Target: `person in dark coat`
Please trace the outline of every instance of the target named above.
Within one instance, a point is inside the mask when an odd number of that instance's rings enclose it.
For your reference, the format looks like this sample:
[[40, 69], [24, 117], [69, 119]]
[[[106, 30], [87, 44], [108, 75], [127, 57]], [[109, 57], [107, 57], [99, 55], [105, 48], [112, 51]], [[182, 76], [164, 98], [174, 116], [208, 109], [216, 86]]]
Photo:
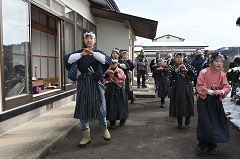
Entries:
[[134, 103], [136, 99], [133, 93], [132, 82], [132, 75], [130, 71], [134, 71], [133, 70], [136, 66], [133, 61], [129, 59], [129, 55], [127, 50], [123, 50], [122, 56], [122, 60], [126, 61], [129, 65], [129, 69], [127, 71], [126, 78], [125, 82], [126, 80], [126, 84], [125, 89], [128, 95], [128, 100], [130, 100], [130, 104], [133, 104]]
[[152, 73], [152, 77], [154, 78], [155, 86], [155, 91], [159, 90], [158, 89], [158, 81], [154, 75], [153, 73], [156, 68], [157, 68], [159, 59], [160, 59], [160, 53], [157, 52], [155, 56], [156, 56], [152, 61], [151, 59], [150, 65], [150, 69]]
[[[91, 143], [90, 134], [89, 119], [98, 119], [99, 123], [99, 127], [105, 141], [109, 141], [111, 136], [107, 128], [106, 111], [106, 102], [104, 92], [105, 91], [103, 82], [102, 78], [105, 72], [108, 68], [110, 63], [111, 58], [103, 52], [93, 47], [96, 41], [95, 33], [91, 32], [86, 32], [83, 37], [84, 37], [85, 48], [66, 55], [64, 58], [64, 62], [67, 70], [71, 73], [71, 72], [75, 72], [75, 77], [77, 73], [75, 69], [78, 69], [81, 73], [77, 78], [77, 88], [76, 105], [74, 114], [74, 118], [80, 119], [82, 132], [82, 139], [79, 144], [79, 147], [84, 147]], [[76, 68], [71, 66], [76, 66]]]
[[204, 55], [202, 51], [199, 49], [197, 49], [196, 52], [196, 57], [192, 60], [191, 64], [195, 69], [197, 73], [195, 77], [194, 78], [194, 86], [196, 86], [197, 78], [199, 74], [200, 71], [202, 70], [204, 61], [205, 61], [205, 59], [203, 55]]
[[169, 53], [167, 55], [166, 61], [168, 66], [169, 65], [173, 65], [174, 63], [174, 58], [173, 60], [172, 55], [173, 54]]
[[190, 117], [195, 115], [194, 114], [194, 100], [193, 85], [192, 85], [194, 77], [196, 73], [195, 69], [190, 64], [184, 63], [183, 62], [184, 55], [180, 52], [176, 52], [174, 56], [175, 63], [174, 65], [169, 67], [168, 78], [169, 86], [171, 87], [169, 95], [170, 99], [170, 103], [169, 114], [172, 117], [177, 117], [178, 124], [178, 128], [181, 129], [183, 128], [182, 123], [182, 117], [186, 117], [185, 124], [187, 127], [190, 123]]
[[197, 106], [198, 112], [197, 135], [196, 135], [199, 142], [195, 149], [196, 151], [200, 153], [204, 152], [205, 148], [207, 148], [207, 154], [213, 155], [216, 153], [217, 143], [225, 143], [229, 142], [230, 136], [228, 123], [223, 106], [222, 101], [228, 94], [230, 92], [231, 88], [227, 80], [226, 74], [223, 72], [221, 70], [223, 66], [224, 56], [220, 53], [216, 52], [211, 55], [210, 60], [211, 65], [201, 71], [198, 77], [197, 82], [196, 89], [198, 93]]
[[163, 108], [165, 103], [165, 99], [168, 95], [169, 91], [168, 81], [167, 77], [168, 73], [168, 66], [166, 62], [162, 59], [159, 59], [158, 61], [158, 65], [153, 72], [156, 79], [156, 80], [158, 87], [158, 97], [160, 97], [161, 101], [160, 108]]

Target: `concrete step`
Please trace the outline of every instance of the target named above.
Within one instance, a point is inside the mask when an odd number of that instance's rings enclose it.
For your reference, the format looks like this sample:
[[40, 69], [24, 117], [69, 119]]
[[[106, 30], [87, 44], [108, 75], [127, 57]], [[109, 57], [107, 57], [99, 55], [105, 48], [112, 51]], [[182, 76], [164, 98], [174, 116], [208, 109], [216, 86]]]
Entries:
[[133, 91], [136, 98], [154, 98], [156, 97], [155, 93], [155, 89], [153, 84], [146, 84], [147, 86], [147, 88], [137, 88], [137, 86], [133, 86]]
[[156, 98], [155, 92], [147, 92], [149, 93], [144, 92], [134, 91], [134, 94], [136, 98]]

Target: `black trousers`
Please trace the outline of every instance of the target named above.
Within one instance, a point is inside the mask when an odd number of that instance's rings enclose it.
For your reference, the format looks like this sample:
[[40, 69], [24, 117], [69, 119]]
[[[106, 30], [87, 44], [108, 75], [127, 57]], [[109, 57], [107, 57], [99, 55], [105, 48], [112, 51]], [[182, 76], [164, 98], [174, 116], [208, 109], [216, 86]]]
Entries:
[[145, 86], [145, 77], [146, 71], [144, 70], [138, 70], [137, 73], [137, 86], [140, 86], [140, 77], [142, 77], [142, 86]]

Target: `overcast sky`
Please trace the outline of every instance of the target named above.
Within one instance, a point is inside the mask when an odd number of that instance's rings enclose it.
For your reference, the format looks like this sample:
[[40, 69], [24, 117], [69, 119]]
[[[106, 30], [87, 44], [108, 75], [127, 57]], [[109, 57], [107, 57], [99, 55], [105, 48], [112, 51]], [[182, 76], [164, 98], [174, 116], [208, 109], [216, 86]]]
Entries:
[[[199, 1], [193, 0], [114, 0], [122, 13], [124, 13], [153, 20], [158, 21], [158, 25], [157, 30], [156, 37], [159, 37], [168, 34], [182, 38], [184, 38], [186, 42], [205, 42], [209, 45], [208, 49], [217, 49], [223, 47], [240, 46], [240, 27], [236, 26], [236, 21], [239, 16], [240, 18], [240, 0], [203, 0]], [[137, 37], [138, 40], [137, 43], [146, 41], [150, 42], [151, 40], [146, 39]]]

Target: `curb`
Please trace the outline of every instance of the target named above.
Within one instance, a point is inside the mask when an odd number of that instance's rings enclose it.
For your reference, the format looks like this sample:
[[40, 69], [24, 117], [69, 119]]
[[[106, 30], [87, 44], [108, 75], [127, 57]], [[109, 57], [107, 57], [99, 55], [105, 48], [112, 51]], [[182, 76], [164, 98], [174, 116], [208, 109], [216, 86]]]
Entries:
[[36, 159], [42, 159], [44, 158], [55, 149], [58, 145], [60, 143], [67, 139], [67, 137], [73, 133], [78, 129], [79, 129], [80, 125], [79, 127], [79, 122], [76, 122], [76, 124], [66, 130], [66, 133], [64, 133], [57, 138], [52, 140], [47, 146], [46, 144], [46, 148], [43, 151], [38, 154], [37, 153]]

